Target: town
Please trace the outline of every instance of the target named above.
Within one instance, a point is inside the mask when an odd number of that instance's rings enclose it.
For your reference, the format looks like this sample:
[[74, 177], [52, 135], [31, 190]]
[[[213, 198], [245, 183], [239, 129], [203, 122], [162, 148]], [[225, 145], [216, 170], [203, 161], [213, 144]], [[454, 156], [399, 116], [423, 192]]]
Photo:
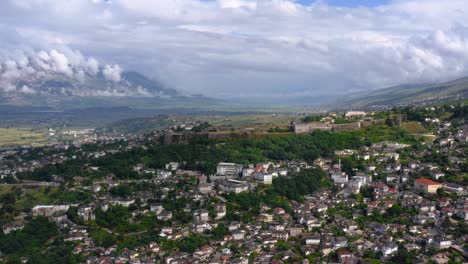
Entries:
[[[284, 128], [274, 127], [264, 131], [216, 131], [205, 123], [183, 124], [149, 134], [113, 137], [95, 136], [33, 148], [29, 147], [8, 148], [0, 152], [0, 221], [3, 233], [0, 237], [0, 262], [40, 262], [41, 258], [55, 259], [57, 263], [246, 263], [464, 263], [468, 257], [468, 195], [466, 185], [468, 180], [467, 149], [468, 138], [467, 107], [459, 104], [445, 104], [440, 106], [407, 107], [372, 113], [361, 111], [308, 115]], [[66, 132], [72, 135], [94, 133], [87, 130]]]

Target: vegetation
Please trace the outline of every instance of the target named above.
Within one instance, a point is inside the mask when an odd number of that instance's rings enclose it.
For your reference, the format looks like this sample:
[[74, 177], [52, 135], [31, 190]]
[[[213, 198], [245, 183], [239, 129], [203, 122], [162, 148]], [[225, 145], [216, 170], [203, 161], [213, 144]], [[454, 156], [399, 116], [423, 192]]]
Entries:
[[316, 191], [320, 188], [331, 187], [331, 183], [324, 172], [320, 169], [311, 169], [307, 170], [303, 170], [296, 175], [292, 177], [279, 177], [273, 181], [273, 188], [276, 193], [289, 199], [294, 200], [301, 200], [304, 195], [310, 194]]
[[20, 146], [24, 145], [39, 146], [45, 145], [47, 143], [47, 139], [40, 130], [36, 130], [29, 128], [0, 128], [0, 147], [5, 146]]
[[31, 263], [79, 263], [82, 261], [79, 255], [75, 255], [71, 253], [73, 247], [69, 244], [65, 244], [63, 240], [60, 236], [59, 232], [55, 223], [47, 221], [47, 218], [41, 217], [37, 217], [28, 222], [22, 230], [13, 232], [6, 235], [0, 234], [0, 251], [8, 256], [9, 263], [21, 263], [19, 258], [25, 256], [29, 258]]
[[27, 211], [36, 205], [43, 204], [66, 203], [86, 202], [90, 202], [92, 198], [90, 192], [76, 191], [64, 191], [63, 187], [43, 187], [35, 189], [27, 189], [15, 187], [0, 186], [0, 203], [3, 203], [3, 207], [0, 210], [0, 221], [6, 220], [10, 218], [14, 215], [22, 211]]

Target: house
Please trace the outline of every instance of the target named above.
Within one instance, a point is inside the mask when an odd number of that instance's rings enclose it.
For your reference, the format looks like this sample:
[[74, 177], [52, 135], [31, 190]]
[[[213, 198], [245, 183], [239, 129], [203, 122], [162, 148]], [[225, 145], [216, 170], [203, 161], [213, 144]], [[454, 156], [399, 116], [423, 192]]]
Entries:
[[197, 222], [205, 222], [209, 221], [209, 214], [207, 210], [205, 209], [199, 209], [201, 210], [197, 210], [193, 213], [194, 221]]
[[414, 182], [414, 188], [416, 191], [425, 192], [423, 193], [433, 194], [437, 192], [437, 189], [441, 188], [443, 186], [439, 183], [428, 179], [420, 178], [421, 179], [416, 179]]
[[334, 249], [338, 249], [344, 247], [348, 246], [347, 245], [347, 239], [344, 237], [335, 237], [333, 240], [333, 247]]
[[3, 232], [4, 234], [8, 234], [14, 231], [23, 229], [24, 227], [24, 222], [20, 221], [15, 221], [17, 222], [14, 222], [3, 225]]
[[289, 236], [293, 237], [297, 237], [302, 235], [303, 227], [302, 225], [292, 225], [287, 228], [287, 229], [289, 232]]
[[287, 240], [289, 237], [289, 233], [285, 231], [273, 231], [272, 233], [272, 237], [277, 239], [280, 240]]
[[240, 240], [244, 239], [245, 233], [245, 231], [241, 230], [236, 230], [238, 231], [234, 231], [232, 234], [232, 236], [234, 240]]
[[234, 180], [225, 180], [219, 183], [219, 189], [224, 192], [228, 192], [239, 193], [243, 192], [248, 191], [249, 187], [249, 186], [246, 182]]
[[254, 173], [254, 179], [258, 181], [263, 184], [268, 185], [272, 184], [273, 176], [272, 174], [268, 173]]
[[214, 253], [214, 249], [207, 245], [200, 247], [198, 250], [193, 253], [193, 258], [200, 261], [206, 261], [209, 257], [210, 255]]
[[111, 201], [111, 204], [115, 205], [119, 205], [124, 207], [128, 207], [136, 201], [134, 199], [130, 199], [128, 200], [115, 200]]
[[180, 167], [180, 164], [177, 162], [170, 162], [165, 165], [166, 170], [175, 171]]
[[434, 170], [430, 172], [431, 176], [437, 180], [440, 178], [446, 176], [444, 175], [446, 174], [441, 171], [437, 169], [435, 170]]
[[213, 190], [213, 188], [211, 184], [207, 183], [200, 183], [198, 186], [198, 190], [200, 193], [207, 194], [212, 192]]
[[350, 251], [343, 249], [342, 249], [338, 251], [338, 259], [340, 263], [349, 263], [352, 257], [352, 253]]
[[321, 237], [320, 234], [316, 233], [311, 233], [313, 234], [309, 234], [305, 239], [305, 244], [308, 245], [319, 245], [321, 241]]
[[384, 257], [387, 257], [397, 252], [398, 250], [398, 245], [396, 243], [392, 242], [388, 242], [388, 243], [383, 244], [380, 251], [381, 251]]
[[441, 249], [450, 248], [452, 245], [452, 241], [444, 236], [442, 235], [439, 235], [435, 236], [432, 242], [432, 245], [436, 247], [437, 249]]
[[335, 184], [343, 184], [348, 182], [348, 175], [347, 175], [343, 173], [339, 172], [337, 173], [333, 173], [332, 172], [331, 177]]
[[159, 246], [156, 242], [150, 242], [149, 244], [149, 248], [152, 252], [156, 253], [159, 252], [160, 247]]
[[82, 207], [78, 209], [78, 216], [85, 221], [95, 220], [95, 216], [94, 211], [92, 207]]
[[445, 191], [453, 193], [456, 193], [457, 195], [461, 195], [465, 194], [465, 188], [463, 186], [453, 183], [447, 183], [443, 185], [444, 192]]
[[154, 203], [150, 204], [150, 210], [151, 212], [155, 212], [157, 215], [161, 213], [164, 209], [162, 205], [158, 203]]
[[158, 216], [157, 214], [157, 219], [159, 220], [166, 221], [171, 219], [172, 217], [172, 212], [167, 210], [163, 210]]
[[226, 217], [226, 205], [224, 204], [219, 204], [217, 205], [216, 205], [215, 209], [216, 217], [214, 217], [218, 220], [224, 217], [225, 215]]
[[280, 214], [284, 214], [285, 212], [285, 210], [283, 208], [277, 207], [275, 208], [273, 209], [275, 210], [273, 210], [275, 214], [280, 215]]

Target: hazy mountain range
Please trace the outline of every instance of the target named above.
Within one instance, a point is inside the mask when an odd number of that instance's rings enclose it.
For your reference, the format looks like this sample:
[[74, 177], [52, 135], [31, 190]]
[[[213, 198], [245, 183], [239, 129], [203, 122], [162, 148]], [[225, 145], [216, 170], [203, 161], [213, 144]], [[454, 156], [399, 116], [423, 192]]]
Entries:
[[368, 92], [356, 93], [340, 101], [342, 105], [348, 108], [360, 109], [375, 108], [404, 105], [416, 105], [426, 103], [434, 103], [446, 101], [463, 100], [468, 98], [468, 77], [467, 77], [443, 83], [425, 84], [401, 85]]

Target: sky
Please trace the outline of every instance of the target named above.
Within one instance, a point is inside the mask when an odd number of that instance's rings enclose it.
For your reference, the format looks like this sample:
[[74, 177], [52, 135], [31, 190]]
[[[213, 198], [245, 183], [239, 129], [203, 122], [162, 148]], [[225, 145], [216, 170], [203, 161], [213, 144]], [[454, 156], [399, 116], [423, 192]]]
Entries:
[[[2, 0], [0, 4], [0, 90], [16, 89], [10, 83], [1, 81], [22, 78], [33, 71], [28, 65], [33, 62], [43, 64], [42, 71], [53, 71], [80, 79], [100, 71], [110, 80], [121, 81], [121, 72], [132, 70], [138, 71], [186, 94], [202, 94], [218, 98], [267, 97], [286, 98], [296, 96], [335, 95], [377, 89], [398, 84], [440, 82], [468, 76], [468, 0], [317, 0], [123, 0]], [[26, 92], [33, 92], [24, 87], [15, 87]]]

